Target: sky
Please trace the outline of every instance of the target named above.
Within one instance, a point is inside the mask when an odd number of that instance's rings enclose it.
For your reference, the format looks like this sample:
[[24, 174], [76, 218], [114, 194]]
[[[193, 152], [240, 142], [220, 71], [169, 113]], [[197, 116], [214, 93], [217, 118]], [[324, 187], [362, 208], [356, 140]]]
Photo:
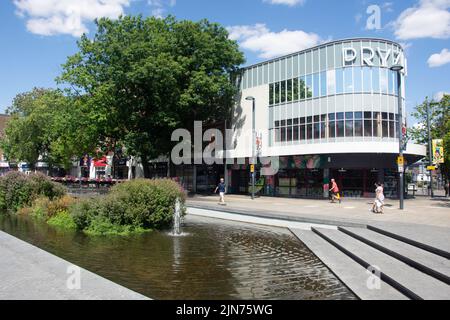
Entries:
[[163, 17], [170, 14], [180, 19], [199, 20], [204, 18], [221, 24], [229, 30], [231, 38], [239, 43], [241, 50], [245, 53], [247, 65], [308, 48], [332, 40], [360, 37], [370, 37], [383, 38], [399, 42], [405, 47], [408, 61], [407, 106], [409, 112], [427, 96], [438, 99], [444, 93], [450, 93], [450, 0], [404, 0], [400, 1], [334, 0], [0, 0], [0, 38], [2, 42], [0, 49], [0, 113], [4, 113], [16, 94], [28, 91], [35, 87], [56, 88], [55, 78], [61, 73], [61, 66], [69, 56], [77, 52], [77, 40], [84, 33], [92, 36], [95, 32], [94, 19], [100, 17], [116, 18], [120, 15], [137, 15]]

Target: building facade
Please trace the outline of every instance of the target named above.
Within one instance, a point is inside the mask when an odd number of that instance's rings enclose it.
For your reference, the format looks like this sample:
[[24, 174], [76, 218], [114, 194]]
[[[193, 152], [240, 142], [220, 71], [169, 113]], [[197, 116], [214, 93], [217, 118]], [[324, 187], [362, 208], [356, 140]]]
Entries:
[[[362, 38], [329, 42], [313, 48], [244, 68], [238, 82], [240, 90], [230, 123], [233, 134], [232, 143], [225, 156], [231, 164], [226, 165], [225, 174], [230, 193], [248, 193], [250, 177], [249, 161], [252, 157], [255, 138], [252, 134], [252, 120], [254, 116], [259, 156], [279, 158], [279, 170], [274, 176], [261, 176], [257, 165], [257, 191], [263, 195], [318, 198], [326, 197], [330, 179], [335, 178], [345, 196], [373, 196], [375, 181], [384, 182], [386, 193], [395, 197], [398, 193], [398, 175], [396, 161], [399, 149], [398, 128], [399, 124], [398, 95], [402, 96], [403, 124], [406, 124], [405, 95], [405, 80], [407, 76], [407, 62], [402, 47], [397, 43], [387, 40]], [[412, 164], [427, 154], [425, 147], [409, 143], [405, 153], [407, 163]], [[390, 70], [391, 65], [403, 65], [401, 91], [397, 90], [397, 73]], [[250, 97], [255, 99], [256, 109], [253, 115]]]

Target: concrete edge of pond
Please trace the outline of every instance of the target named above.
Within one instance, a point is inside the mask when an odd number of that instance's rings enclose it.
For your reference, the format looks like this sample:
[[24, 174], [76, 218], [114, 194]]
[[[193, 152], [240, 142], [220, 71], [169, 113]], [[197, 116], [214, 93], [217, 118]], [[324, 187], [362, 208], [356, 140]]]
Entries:
[[4, 232], [0, 230], [0, 280], [0, 300], [149, 300], [151, 299], [82, 268]]

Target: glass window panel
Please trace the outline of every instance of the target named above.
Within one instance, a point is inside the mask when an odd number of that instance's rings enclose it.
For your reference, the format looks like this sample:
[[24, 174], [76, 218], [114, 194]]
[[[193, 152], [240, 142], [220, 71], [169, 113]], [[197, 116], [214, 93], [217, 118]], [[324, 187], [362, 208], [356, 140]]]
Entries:
[[371, 119], [372, 117], [372, 113], [370, 112], [364, 112], [364, 118], [367, 119]]
[[343, 79], [344, 73], [342, 68], [338, 69], [336, 69], [336, 94], [340, 94], [344, 92], [344, 84]]
[[308, 116], [310, 117], [307, 117], [307, 123], [312, 123], [312, 116]]
[[281, 94], [280, 103], [282, 103], [286, 102], [286, 81], [282, 81], [281, 84]]
[[382, 118], [383, 120], [387, 120], [388, 118], [388, 113], [384, 112], [382, 114]]
[[305, 140], [306, 138], [306, 126], [304, 125], [300, 125], [300, 140]]
[[270, 84], [269, 87], [269, 105], [273, 105], [274, 103], [274, 84]]
[[294, 125], [298, 125], [299, 123], [299, 118], [295, 118], [294, 120], [293, 118], [293, 123]]
[[337, 120], [344, 120], [344, 113], [342, 112], [340, 112], [336, 114], [337, 118]]
[[320, 122], [320, 117], [321, 116], [318, 115], [314, 116], [314, 122]]
[[353, 80], [353, 68], [344, 68], [344, 83], [345, 89], [344, 87], [345, 93], [353, 93], [354, 89]]
[[285, 140], [289, 141], [292, 141], [293, 128], [294, 127], [291, 126], [287, 127], [287, 139]]
[[315, 73], [314, 75], [313, 73], [313, 97], [315, 98], [319, 97], [320, 93], [320, 75], [319, 73]]
[[320, 137], [320, 123], [315, 123], [314, 126], [314, 139], [319, 139]]
[[394, 138], [395, 136], [395, 122], [393, 121], [389, 121], [389, 137]]
[[292, 78], [293, 59], [293, 57], [289, 57], [288, 59], [287, 57], [287, 72], [286, 77], [288, 78]]
[[328, 114], [328, 117], [330, 121], [334, 121], [336, 119], [335, 114], [336, 113], [332, 113]]
[[305, 124], [306, 123], [306, 119], [303, 117], [301, 118], [300, 119], [300, 124]]
[[382, 137], [384, 138], [389, 136], [388, 131], [388, 121], [382, 121]]
[[274, 100], [275, 104], [279, 104], [280, 102], [280, 83], [278, 82], [276, 83], [275, 84], [275, 98]]
[[292, 102], [293, 101], [292, 97], [293, 99], [292, 83], [292, 79], [288, 80], [287, 81], [287, 100], [288, 102]]
[[313, 136], [312, 128], [312, 124], [308, 124], [307, 127], [307, 140], [311, 140]]
[[381, 92], [386, 94], [389, 92], [388, 89], [388, 78], [387, 69], [380, 69], [380, 86]]
[[281, 126], [286, 126], [286, 120], [281, 120]]
[[345, 127], [345, 122], [343, 121], [338, 121], [336, 122], [337, 126], [336, 130], [337, 132], [337, 137], [344, 137]]
[[321, 128], [320, 129], [321, 135], [321, 139], [325, 139], [326, 137], [326, 127], [325, 122], [321, 122], [323, 123], [320, 123]]
[[358, 92], [356, 93], [362, 92], [362, 68], [360, 67], [355, 67], [354, 70], [353, 75], [354, 79], [354, 92]]
[[287, 125], [289, 126], [292, 125], [293, 120], [292, 119], [288, 119], [287, 121]]
[[307, 75], [306, 78], [306, 98], [311, 98], [313, 94], [312, 91], [312, 83], [313, 85], [312, 75]]
[[364, 136], [367, 137], [371, 137], [372, 135], [372, 120], [365, 120], [364, 123]]
[[301, 77], [300, 78], [299, 85], [300, 95], [300, 99], [303, 100], [306, 98], [306, 78], [307, 77], [303, 76]]
[[293, 129], [293, 139], [294, 141], [298, 141], [299, 139], [299, 126], [295, 126]]
[[355, 128], [355, 137], [361, 137], [363, 134], [363, 124], [362, 120], [355, 120], [354, 124]]
[[275, 121], [275, 127], [279, 127], [280, 125], [280, 121]]
[[300, 97], [299, 92], [299, 80], [300, 79], [297, 78], [293, 79], [293, 101], [298, 101]]
[[284, 127], [280, 129], [281, 133], [281, 142], [285, 142], [286, 140], [286, 128]]
[[372, 91], [372, 87], [371, 70], [373, 70], [369, 67], [363, 67], [362, 70], [363, 92], [368, 93], [369, 93]]
[[274, 63], [269, 63], [268, 67], [269, 69], [269, 82], [274, 82]]
[[280, 61], [278, 60], [279, 61], [275, 61], [274, 65], [275, 65], [274, 71], [275, 71], [274, 77], [274, 81], [280, 81]]
[[280, 66], [281, 72], [281, 76], [280, 80], [286, 80], [286, 68], [287, 62], [286, 64], [286, 59], [282, 59], [280, 64], [282, 65]]
[[336, 93], [336, 70], [328, 70], [326, 74], [327, 92], [328, 95], [332, 95]]
[[276, 142], [280, 142], [281, 140], [281, 131], [278, 127], [276, 130], [275, 128], [275, 140]]
[[373, 92], [377, 92], [376, 93], [380, 92], [380, 69], [378, 68], [372, 68], [372, 86]]
[[361, 112], [355, 112], [355, 119], [362, 119], [363, 113]]
[[353, 119], [353, 112], [346, 112], [345, 114], [345, 118], [348, 120]]
[[330, 121], [329, 124], [329, 137], [331, 138], [335, 138], [336, 136], [336, 126], [334, 121]]
[[389, 113], [389, 120], [395, 120], [395, 115], [393, 113]]
[[328, 115], [324, 114], [322, 115], [321, 116], [321, 120], [322, 122], [326, 121], [327, 116]]
[[353, 120], [346, 120], [345, 123], [345, 136], [348, 137], [353, 137]]
[[326, 96], [327, 94], [327, 73], [325, 72], [321, 72], [320, 75], [320, 91], [319, 95], [322, 96]]
[[394, 76], [394, 94], [398, 96], [398, 75], [395, 71]]

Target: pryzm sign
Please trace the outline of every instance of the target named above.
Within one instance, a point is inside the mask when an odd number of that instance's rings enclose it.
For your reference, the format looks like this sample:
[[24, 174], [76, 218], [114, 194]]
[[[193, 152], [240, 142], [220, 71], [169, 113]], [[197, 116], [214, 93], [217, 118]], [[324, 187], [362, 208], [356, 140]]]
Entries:
[[361, 51], [360, 49], [359, 52], [355, 49], [351, 47], [343, 47], [343, 65], [346, 66], [354, 65], [357, 60], [359, 54], [361, 66], [379, 66], [388, 68], [394, 65], [400, 64], [406, 68], [406, 60], [402, 51], [395, 51], [391, 49], [386, 49], [367, 47], [361, 47]]

